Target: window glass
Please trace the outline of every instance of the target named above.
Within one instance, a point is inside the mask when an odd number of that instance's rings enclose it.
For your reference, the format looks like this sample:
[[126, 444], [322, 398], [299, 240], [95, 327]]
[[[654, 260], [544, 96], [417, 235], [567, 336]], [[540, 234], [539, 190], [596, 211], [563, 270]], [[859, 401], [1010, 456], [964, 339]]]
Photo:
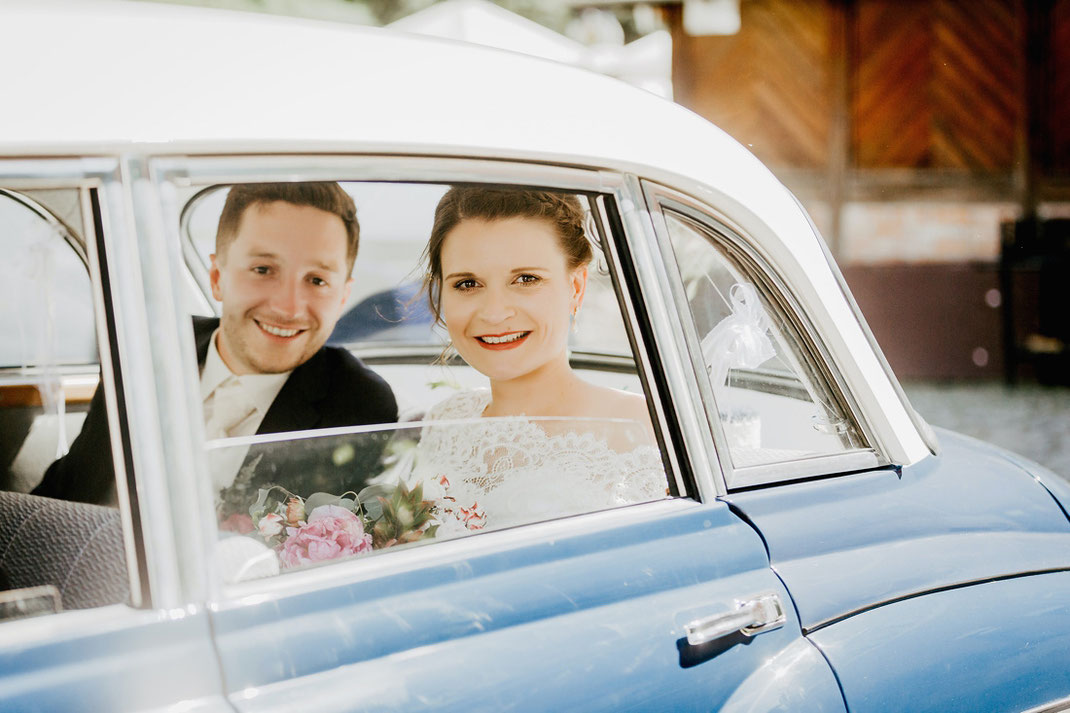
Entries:
[[[73, 236], [41, 206], [25, 195], [0, 189], [0, 237], [6, 257], [0, 265], [0, 489], [26, 492], [38, 484], [47, 465], [64, 452], [79, 431], [96, 379], [96, 368], [71, 370], [74, 365], [91, 365], [98, 361], [89, 274], [76, 248]], [[79, 192], [75, 189], [48, 191], [53, 203], [78, 205]]]
[[0, 353], [0, 367], [30, 367], [67, 364], [91, 364], [97, 361], [90, 281], [86, 268], [59, 225], [49, 221], [14, 194], [0, 192], [0, 241], [5, 257], [0, 266]]
[[[5, 255], [0, 272], [0, 606], [0, 621], [61, 611], [90, 608], [129, 601], [130, 588], [119, 509], [81, 501], [80, 483], [102, 472], [101, 503], [115, 493], [107, 431], [96, 428], [89, 438], [77, 440], [98, 382], [98, 357], [91, 284], [79, 239], [42, 206], [24, 195], [0, 189], [0, 235]], [[51, 207], [65, 207], [68, 224], [80, 225], [81, 188], [39, 190]], [[107, 422], [103, 395], [93, 401], [101, 423]], [[42, 485], [49, 472], [51, 492], [30, 494]]]
[[[210, 442], [208, 455], [211, 469], [242, 463], [239, 481], [222, 490], [219, 503], [223, 576], [229, 582], [277, 574], [309, 565], [409, 544], [426, 543], [665, 498], [666, 481], [661, 458], [644, 427], [626, 419], [475, 418], [393, 425], [375, 431], [325, 435], [309, 434], [298, 440], [268, 436]], [[273, 478], [263, 480], [259, 471], [270, 468]], [[470, 394], [456, 391], [453, 398], [465, 401]], [[249, 486], [242, 479], [258, 481]]]
[[[262, 211], [232, 235], [226, 230], [212, 270], [217, 228], [250, 187], [219, 188], [197, 194], [183, 212], [187, 236], [216, 291], [222, 322], [195, 322], [207, 438], [206, 461], [216, 499], [224, 580], [234, 582], [393, 547], [440, 540], [666, 498], [667, 479], [648, 404], [607, 262], [591, 224], [592, 203], [587, 196], [494, 187], [345, 182], [340, 186], [355, 203], [360, 238], [349, 296], [324, 348], [287, 363], [280, 373], [236, 374], [233, 365], [244, 350], [246, 365], [267, 364], [286, 342], [330, 323], [329, 307], [313, 320], [313, 291], [303, 272], [289, 270], [319, 244], [315, 228], [299, 228], [299, 210]], [[443, 320], [438, 323], [424, 287], [424, 256], [436, 223], [436, 205], [463, 195], [466, 207], [442, 233], [440, 279], [432, 286]], [[222, 368], [233, 373], [248, 395], [247, 377], [264, 382], [267, 396], [229, 397]], [[332, 357], [314, 377], [306, 366], [325, 353]], [[271, 238], [276, 220], [295, 220], [290, 228]], [[304, 235], [292, 253], [288, 235]], [[314, 408], [305, 402], [307, 393], [319, 394]], [[326, 252], [312, 264], [331, 264]]]
[[733, 465], [741, 468], [842, 452], [863, 447], [856, 428], [839, 407], [795, 327], [769, 298], [772, 292], [757, 270], [746, 267], [743, 259], [709, 229], [684, 216], [666, 210], [668, 230], [702, 352], [702, 360], [711, 385]]
[[[441, 330], [436, 329], [419, 293], [422, 275], [417, 262], [431, 232], [435, 206], [449, 186], [426, 184], [342, 181], [340, 185], [354, 199], [360, 228], [359, 254], [353, 269], [354, 283], [342, 317], [338, 322], [330, 340], [330, 344], [347, 345], [381, 342], [414, 346], [442, 345], [445, 339]], [[574, 349], [592, 353], [631, 356], [631, 348], [620, 314], [604, 255], [593, 242], [596, 253], [590, 269], [590, 287], [570, 341]], [[229, 187], [220, 186], [202, 192], [186, 206], [183, 216], [188, 240], [199, 263], [199, 272], [207, 277], [219, 219]], [[212, 298], [205, 279], [204, 292], [219, 313], [219, 302]], [[594, 240], [598, 233], [589, 225], [586, 233]]]

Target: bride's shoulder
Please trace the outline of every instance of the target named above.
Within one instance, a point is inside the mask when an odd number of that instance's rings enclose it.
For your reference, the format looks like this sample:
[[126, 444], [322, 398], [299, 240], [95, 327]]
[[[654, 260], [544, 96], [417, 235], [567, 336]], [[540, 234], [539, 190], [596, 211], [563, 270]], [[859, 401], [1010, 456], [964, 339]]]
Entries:
[[591, 390], [588, 396], [587, 409], [591, 415], [598, 417], [621, 418], [643, 422], [649, 421], [649, 413], [646, 398], [642, 395], [601, 386], [591, 385]]
[[490, 400], [490, 391], [484, 388], [479, 389], [467, 389], [454, 393], [432, 406], [427, 417], [432, 420], [440, 420], [460, 418], [469, 418], [481, 416]]
[[[600, 430], [604, 431], [604, 438], [611, 449], [620, 452], [630, 451], [639, 445], [648, 445], [656, 443], [645, 396], [605, 387], [592, 385], [587, 394], [584, 415], [588, 417], [607, 420]], [[631, 423], [621, 424], [621, 420]]]

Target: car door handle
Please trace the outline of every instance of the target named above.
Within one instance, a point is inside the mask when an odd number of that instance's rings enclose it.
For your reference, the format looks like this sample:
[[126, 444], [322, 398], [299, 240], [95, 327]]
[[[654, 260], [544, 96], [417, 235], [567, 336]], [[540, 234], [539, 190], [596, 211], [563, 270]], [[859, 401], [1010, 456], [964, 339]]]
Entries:
[[780, 597], [776, 592], [765, 592], [751, 597], [735, 600], [735, 606], [731, 611], [695, 620], [684, 626], [689, 645], [697, 646], [734, 633], [739, 632], [747, 636], [779, 628], [785, 623], [786, 617]]

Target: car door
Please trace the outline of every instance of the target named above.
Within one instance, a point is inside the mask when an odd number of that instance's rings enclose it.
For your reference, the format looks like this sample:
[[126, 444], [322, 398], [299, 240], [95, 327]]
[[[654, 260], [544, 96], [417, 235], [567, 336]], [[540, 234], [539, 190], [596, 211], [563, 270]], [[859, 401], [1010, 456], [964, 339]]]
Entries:
[[686, 323], [708, 402], [715, 405], [720, 422], [728, 492], [723, 498], [761, 533], [774, 571], [791, 593], [803, 634], [828, 658], [851, 711], [1064, 710], [1070, 685], [1065, 652], [1070, 632], [1066, 591], [1070, 554], [1070, 522], [1056, 500], [1028, 470], [988, 445], [951, 433], [941, 433], [940, 448], [917, 462], [895, 462], [878, 447], [873, 426], [856, 417], [858, 396], [849, 394], [815, 328], [752, 239], [704, 206], [662, 187], [648, 186], [648, 197], [679, 273], [678, 289], [692, 316]]
[[[452, 160], [291, 160], [283, 166], [238, 158], [160, 163], [160, 181], [178, 180], [188, 193], [219, 183], [218, 176], [262, 182], [280, 180], [411, 180], [416, 185], [457, 181], [531, 185], [581, 194], [592, 209], [591, 238], [602, 245], [610, 290], [633, 351], [629, 357], [652, 407], [672, 497], [443, 540], [432, 540], [256, 579], [222, 584], [212, 606], [212, 626], [229, 699], [238, 710], [580, 710], [845, 710], [834, 677], [818, 651], [802, 637], [790, 596], [771, 569], [760, 535], [717, 497], [723, 486], [690, 366], [681, 360], [680, 317], [664, 292], [666, 267], [652, 244], [652, 226], [631, 183], [608, 174], [544, 166]], [[318, 442], [335, 453], [360, 452], [360, 438], [418, 439], [421, 427], [403, 424], [252, 439], [233, 446], [285, 446], [288, 439], [307, 451]], [[219, 545], [229, 551], [252, 545], [222, 531]], [[341, 450], [330, 439], [349, 439]]]
[[[116, 160], [97, 158], [80, 160], [25, 159], [0, 161], [0, 236], [6, 257], [0, 320], [4, 358], [0, 370], [0, 409], [5, 420], [0, 439], [17, 438], [8, 451], [19, 454], [3, 464], [6, 477], [0, 496], [0, 709], [7, 711], [149, 711], [182, 704], [190, 710], [226, 710], [206, 613], [191, 606], [174, 580], [163, 574], [176, 559], [159, 540], [167, 528], [145, 501], [161, 498], [148, 479], [137, 490], [123, 478], [118, 484], [119, 500], [107, 506], [30, 495], [45, 469], [78, 433], [79, 420], [65, 421], [65, 409], [84, 408], [97, 383], [97, 353], [105, 366], [98, 406], [115, 426], [112, 444], [117, 472], [142, 476], [152, 448], [141, 447], [135, 458], [131, 444], [145, 435], [124, 416], [133, 401], [144, 416], [154, 374], [149, 364], [119, 358], [134, 354], [133, 344], [119, 339], [116, 324], [139, 310], [118, 297], [136, 290], [138, 244], [134, 234], [121, 229], [130, 213]], [[9, 426], [20, 410], [34, 416], [27, 431]], [[126, 335], [145, 334], [134, 320], [123, 325]], [[129, 381], [122, 384], [121, 375], [141, 374]], [[72, 428], [68, 438], [62, 437], [65, 424]]]

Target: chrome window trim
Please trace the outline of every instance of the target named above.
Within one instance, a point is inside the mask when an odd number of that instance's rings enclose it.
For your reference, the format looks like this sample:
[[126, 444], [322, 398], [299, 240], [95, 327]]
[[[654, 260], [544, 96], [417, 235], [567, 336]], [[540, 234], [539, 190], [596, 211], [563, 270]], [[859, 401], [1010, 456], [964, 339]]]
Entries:
[[668, 303], [673, 305], [678, 324], [676, 332], [681, 354], [685, 355], [694, 381], [698, 407], [703, 416], [703, 430], [709, 434], [708, 440], [712, 445], [711, 458], [717, 462], [723, 478], [723, 489], [721, 494], [726, 493], [732, 480], [733, 468], [726, 436], [719, 423], [718, 413], [711, 383], [700, 376], [706, 372], [701, 359], [701, 350], [694, 347], [700, 342], [689, 310], [685, 312], [678, 306], [687, 304], [686, 294], [668, 235], [668, 228], [660, 206], [644, 192], [643, 199], [652, 222], [654, 234], [653, 240], [658, 249], [664, 275], [662, 283], [667, 291]]
[[[133, 516], [134, 503], [127, 488], [128, 482], [119, 419], [117, 389], [110, 335], [107, 322], [105, 307], [109, 301], [114, 311], [117, 300], [107, 300], [103, 288], [98, 241], [105, 243], [105, 250], [110, 258], [111, 220], [123, 214], [123, 205], [119, 205], [115, 214], [105, 195], [120, 181], [118, 159], [101, 157], [88, 159], [74, 158], [0, 159], [0, 182], [16, 191], [38, 188], [59, 189], [79, 189], [82, 217], [85, 228], [84, 241], [85, 256], [90, 276], [100, 368], [110, 431], [113, 461], [116, 477], [116, 491], [120, 514], [132, 606], [141, 607], [147, 603], [150, 594], [141, 587], [150, 570], [153, 558], [141, 550]], [[98, 192], [103, 235], [98, 235], [90, 194], [91, 189]], [[116, 283], [121, 282], [120, 273], [109, 269], [113, 296]], [[123, 341], [117, 333], [117, 342], [122, 363]]]
[[[830, 475], [886, 465], [890, 462], [882, 453], [876, 434], [849, 389], [829, 348], [788, 288], [786, 282], [735, 222], [718, 210], [662, 184], [644, 180], [645, 195], [651, 215], [657, 216], [657, 228], [664, 237], [659, 243], [665, 260], [674, 267], [670, 272], [670, 281], [677, 296], [677, 304], [686, 304], [683, 287], [668, 238], [668, 229], [663, 209], [668, 208], [706, 227], [744, 255], [761, 273], [775, 291], [771, 296], [782, 310], [797, 325], [807, 351], [831, 388], [831, 396], [846, 416], [852, 419], [860, 435], [870, 447], [776, 463], [742, 467], [733, 466], [720, 421], [712, 416], [717, 413], [716, 401], [712, 389], [700, 379], [700, 391], [707, 409], [707, 423], [712, 425], [728, 487], [733, 489], [817, 476]], [[698, 339], [691, 321], [685, 320], [685, 334], [695, 374], [704, 373], [699, 358]]]
[[731, 489], [737, 489], [812, 477], [817, 474], [842, 473], [874, 469], [882, 465], [874, 451], [870, 449], [858, 449], [835, 454], [813, 456], [790, 461], [733, 468]]
[[497, 160], [460, 157], [359, 154], [319, 155], [244, 155], [159, 157], [152, 160], [154, 173], [161, 179], [182, 187], [207, 186], [214, 184], [270, 181], [285, 173], [290, 181], [348, 180], [412, 183], [418, 182], [452, 184], [469, 182], [540, 186], [551, 186], [560, 190], [584, 192], [608, 192], [611, 187], [603, 183], [604, 174], [598, 170], [504, 159]]
[[676, 304], [663, 252], [658, 251], [657, 233], [643, 197], [640, 179], [633, 175], [624, 175], [624, 184], [617, 192], [617, 200], [634, 269], [637, 275], [654, 339], [680, 430], [699, 496], [704, 502], [726, 494], [725, 472], [717, 457], [718, 453], [701, 399], [701, 383], [693, 369], [684, 369], [691, 353], [683, 336], [684, 325], [677, 309], [668, 307]]
[[1070, 709], [1070, 696], [1060, 699], [1054, 700], [1036, 707], [1031, 708], [1021, 713], [1067, 713]]
[[195, 394], [186, 388], [188, 381], [197, 378], [196, 350], [188, 313], [181, 292], [183, 264], [176, 228], [164, 217], [170, 204], [167, 185], [155, 179], [152, 159], [136, 155], [122, 157], [123, 195], [112, 195], [115, 200], [125, 199], [131, 207], [121, 236], [126, 311], [123, 322], [138, 339], [125, 340], [132, 356], [124, 361], [124, 382], [135, 390], [127, 396], [128, 416], [140, 428], [131, 430], [138, 482], [146, 540], [161, 559], [151, 570], [154, 607], [171, 608], [208, 600], [215, 574], [211, 550], [215, 540], [214, 505], [202, 459], [194, 456], [203, 441], [203, 417]]
[[[688, 491], [666, 413], [669, 406], [664, 400], [667, 395], [661, 394], [648, 351], [654, 345], [646, 345], [634, 297], [628, 293], [623, 277], [624, 267], [618, 240], [627, 240], [625, 235], [614, 236], [614, 231], [603, 198], [592, 201], [592, 211], [597, 213], [595, 221], [603, 251], [606, 257], [614, 286], [618, 293], [618, 301], [623, 310], [626, 327], [637, 350], [644, 357], [635, 360], [639, 376], [649, 396], [648, 404], [654, 404], [653, 419], [656, 432], [661, 434], [661, 450], [663, 457], [668, 459], [666, 472], [672, 474], [677, 494], [686, 495]], [[619, 196], [624, 186], [617, 186], [618, 195], [613, 197], [617, 209], [623, 204]], [[663, 357], [659, 354], [659, 359], [664, 363]]]
[[[124, 166], [146, 199], [137, 203], [138, 229], [158, 236], [151, 241], [170, 245], [168, 258], [152, 262], [144, 255], [139, 269], [162, 285], [171, 281], [159, 272], [170, 259], [169, 267], [181, 264], [186, 239], [180, 232], [183, 194], [219, 183], [314, 180], [373, 181], [408, 183], [476, 183], [542, 187], [608, 197], [626, 214], [625, 205], [640, 205], [637, 181], [632, 191], [625, 191], [622, 176], [598, 170], [510, 160], [490, 160], [467, 158], [345, 154], [341, 155], [179, 156], [148, 157], [142, 164], [130, 158]], [[157, 485], [155, 476], [151, 489], [172, 492], [172, 512], [165, 514], [163, 504], [152, 502], [153, 511], [174, 521], [176, 530], [195, 531], [203, 538], [199, 554], [183, 543], [171, 542], [191, 583], [209, 569], [217, 528], [205, 457], [201, 456], [206, 439], [199, 415], [201, 406], [193, 390], [181, 386], [187, 397], [183, 405], [173, 392], [165, 396], [172, 409], [167, 422], [160, 425], [172, 436], [160, 445], [170, 471], [191, 474], [180, 483], [176, 477]], [[191, 330], [179, 328], [178, 355], [162, 350], [156, 367], [159, 374], [187, 373], [190, 380], [198, 378]], [[634, 318], [636, 308], [631, 295], [625, 294], [625, 319], [630, 321], [640, 366], [650, 377], [647, 350], [658, 345], [645, 345]], [[652, 379], [647, 382], [666, 452], [672, 454], [673, 435], [668, 430], [664, 404]], [[231, 585], [223, 585], [213, 567], [202, 584], [207, 587], [206, 598], [217, 606], [231, 598]], [[613, 239], [606, 253], [614, 281], [623, 286], [625, 282]], [[583, 516], [521, 526], [519, 538], [532, 527], [553, 526], [571, 528], [575, 522], [586, 522]], [[148, 174], [160, 210], [153, 214], [143, 208], [151, 186], [140, 184]], [[174, 299], [159, 317], [180, 326], [183, 315], [174, 314]], [[700, 486], [700, 493], [708, 499], [724, 489], [714, 485]], [[669, 464], [681, 485], [680, 465], [671, 454]], [[248, 583], [256, 592], [279, 577]], [[165, 583], [173, 592], [179, 580], [174, 574]], [[430, 559], [447, 542], [430, 547]], [[203, 562], [201, 573], [187, 571]], [[657, 502], [621, 508], [628, 511]], [[630, 239], [627, 224], [625, 219], [625, 235], [619, 239]], [[187, 502], [187, 510], [178, 509], [178, 502]], [[187, 591], [186, 598], [193, 597], [196, 587]], [[675, 363], [659, 353], [664, 363]], [[590, 513], [590, 517], [606, 516], [602, 513]], [[334, 565], [322, 569], [334, 572]]]
[[[95, 363], [90, 365], [66, 365], [58, 367], [55, 371], [63, 384], [75, 387], [98, 383], [99, 366]], [[0, 369], [0, 386], [37, 385], [46, 374], [45, 370], [38, 367], [23, 368], [19, 367], [5, 367]]]

